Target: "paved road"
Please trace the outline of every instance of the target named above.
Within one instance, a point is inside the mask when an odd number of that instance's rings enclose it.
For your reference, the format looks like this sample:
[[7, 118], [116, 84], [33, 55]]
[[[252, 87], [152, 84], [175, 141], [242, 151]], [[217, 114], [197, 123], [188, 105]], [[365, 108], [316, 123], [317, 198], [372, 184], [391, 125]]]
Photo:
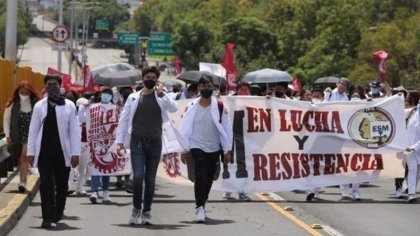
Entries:
[[[130, 195], [123, 191], [113, 189], [111, 194], [112, 204], [91, 205], [87, 196], [81, 197], [69, 197], [65, 213], [66, 217], [55, 229], [45, 230], [40, 228], [41, 220], [41, 212], [39, 195], [35, 198], [25, 214], [10, 234], [11, 236], [26, 235], [36, 236], [42, 235], [103, 235], [202, 235], [340, 235], [418, 235], [420, 228], [418, 221], [420, 214], [420, 204], [407, 204], [405, 200], [395, 199], [393, 193], [393, 180], [382, 181], [362, 186], [362, 202], [340, 201], [339, 188], [324, 188], [320, 199], [309, 203], [304, 200], [305, 196], [302, 191], [275, 193], [270, 195], [250, 194], [253, 202], [240, 202], [236, 200], [229, 201], [222, 199], [222, 193], [215, 191], [211, 193], [210, 202], [207, 207], [209, 219], [206, 224], [197, 224], [193, 222], [194, 214], [193, 187], [189, 186], [173, 184], [159, 178], [153, 210], [152, 209], [154, 226], [130, 226], [127, 222], [132, 207]], [[320, 224], [324, 228], [315, 230], [310, 227], [314, 224]]]
[[[57, 235], [140, 235], [212, 235], [309, 235], [306, 231], [278, 213], [265, 203], [260, 201], [249, 202], [237, 202], [222, 200], [221, 193], [215, 192], [211, 193], [211, 200], [207, 207], [209, 219], [206, 224], [197, 224], [193, 222], [195, 211], [193, 197], [193, 187], [171, 184], [160, 181], [156, 190], [156, 196], [152, 211], [154, 226], [130, 226], [127, 221], [132, 208], [130, 195], [123, 191], [111, 191], [112, 203], [91, 205], [87, 197], [68, 197], [64, 220], [54, 229], [46, 230], [40, 228], [41, 218], [40, 200], [38, 195], [34, 200], [20, 221], [9, 235], [13, 236], [28, 235], [34, 236]], [[258, 199], [253, 195], [254, 200]]]

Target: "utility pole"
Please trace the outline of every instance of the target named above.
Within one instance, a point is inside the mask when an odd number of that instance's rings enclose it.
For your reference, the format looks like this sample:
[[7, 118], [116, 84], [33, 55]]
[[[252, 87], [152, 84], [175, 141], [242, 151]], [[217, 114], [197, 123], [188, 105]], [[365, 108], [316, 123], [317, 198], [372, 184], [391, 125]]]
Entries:
[[5, 58], [12, 61], [16, 63], [17, 57], [17, 4], [18, 4], [16, 0], [7, 0], [7, 16], [6, 21], [5, 54]]
[[74, 52], [73, 54], [74, 32], [74, 13], [75, 9], [74, 0], [72, 0], [71, 3], [71, 9], [70, 26], [70, 54], [71, 56], [69, 62], [69, 74], [71, 77], [72, 71], [73, 58]]
[[[60, 0], [59, 3], [59, 24], [62, 25], [63, 23], [63, 0]], [[58, 54], [58, 71], [61, 71], [62, 57], [62, 51], [60, 47], [58, 50], [57, 56]]]

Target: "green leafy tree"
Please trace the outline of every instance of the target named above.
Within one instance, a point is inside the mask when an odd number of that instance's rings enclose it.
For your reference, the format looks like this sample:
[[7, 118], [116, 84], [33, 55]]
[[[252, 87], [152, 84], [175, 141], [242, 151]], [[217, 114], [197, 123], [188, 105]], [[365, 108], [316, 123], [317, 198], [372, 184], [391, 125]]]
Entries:
[[213, 37], [212, 33], [209, 29], [208, 25], [203, 22], [199, 21], [195, 21], [191, 22], [183, 22], [177, 29], [173, 37], [173, 48], [184, 64], [188, 69], [198, 69], [199, 62], [202, 61], [204, 55], [209, 52], [211, 48], [209, 43]]
[[[17, 31], [17, 45], [23, 45], [27, 42], [29, 35], [29, 30], [30, 24], [32, 21], [32, 17], [28, 15], [23, 5], [19, 3], [18, 2]], [[3, 52], [4, 50], [5, 43], [6, 23], [6, 1], [0, 1], [0, 13], [1, 11], [0, 18], [0, 51]]]

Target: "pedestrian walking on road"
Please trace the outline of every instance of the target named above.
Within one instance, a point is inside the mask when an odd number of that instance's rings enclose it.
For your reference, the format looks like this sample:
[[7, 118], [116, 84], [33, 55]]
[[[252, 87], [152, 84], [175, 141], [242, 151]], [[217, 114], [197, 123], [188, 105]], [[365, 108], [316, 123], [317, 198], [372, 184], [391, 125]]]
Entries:
[[[135, 225], [139, 223], [140, 215], [142, 224], [151, 224], [151, 207], [154, 195], [157, 170], [161, 155], [162, 147], [162, 126], [163, 122], [170, 121], [169, 112], [177, 112], [177, 103], [163, 92], [163, 85], [156, 86], [160, 73], [156, 67], [148, 67], [142, 70], [143, 83], [145, 87], [141, 90], [132, 94], [128, 97], [121, 114], [116, 136], [117, 149], [117, 153], [121, 154], [125, 152], [125, 148], [129, 146], [131, 153], [131, 160], [133, 172], [133, 208], [132, 213], [129, 219], [130, 224]], [[143, 180], [145, 180], [144, 198], [143, 196]]]
[[45, 75], [44, 82], [48, 96], [35, 104], [29, 130], [27, 157], [34, 167], [38, 167], [40, 176], [40, 191], [43, 222], [40, 227], [47, 228], [52, 227], [52, 223], [56, 223], [61, 220], [65, 206], [68, 188], [68, 179], [70, 170], [70, 166], [75, 167], [78, 165], [81, 148], [81, 134], [75, 104], [69, 100], [65, 99], [60, 93], [60, 88], [62, 81], [61, 77], [57, 75]]
[[200, 97], [196, 99], [187, 106], [187, 109], [182, 118], [180, 126], [180, 132], [183, 138], [190, 149], [190, 153], [186, 154], [182, 154], [181, 159], [186, 164], [187, 155], [191, 155], [192, 160], [194, 163], [194, 170], [195, 176], [194, 189], [196, 205], [196, 210], [195, 221], [199, 223], [205, 222], [206, 217], [205, 206], [209, 193], [211, 189], [215, 172], [220, 160], [220, 154], [222, 149], [224, 156], [224, 164], [230, 163], [230, 151], [232, 147], [233, 135], [232, 124], [226, 108], [223, 107], [222, 112], [218, 111], [221, 105], [217, 98], [212, 96], [213, 90], [213, 83], [211, 77], [204, 77], [199, 80]]
[[408, 186], [408, 202], [412, 203], [417, 200], [416, 193], [416, 189], [419, 177], [420, 177], [420, 102], [419, 102], [416, 109], [416, 113], [409, 121], [408, 125], [409, 143], [410, 147], [407, 147], [406, 150], [409, 153], [406, 160], [408, 168], [408, 174], [407, 178]]
[[[79, 119], [81, 123], [86, 123], [90, 124], [89, 130], [94, 127], [95, 132], [88, 132], [87, 136], [89, 145], [90, 157], [98, 158], [100, 159], [105, 157], [108, 152], [108, 148], [114, 144], [115, 138], [115, 132], [106, 133], [106, 126], [112, 123], [118, 123], [119, 115], [117, 111], [117, 106], [111, 103], [113, 95], [111, 88], [105, 87], [101, 89], [100, 103], [90, 105], [88, 108], [82, 107], [79, 111]], [[98, 191], [101, 184], [103, 193], [102, 198], [104, 202], [110, 202], [111, 200], [109, 193], [110, 179], [110, 175], [103, 175], [91, 174], [91, 194], [89, 198], [92, 204], [96, 204], [99, 197]]]
[[8, 99], [4, 113], [3, 122], [4, 132], [6, 137], [6, 141], [10, 148], [11, 152], [11, 156], [14, 161], [15, 165], [17, 165], [20, 173], [20, 182], [18, 185], [18, 189], [20, 193], [26, 192], [27, 188], [26, 184], [29, 168], [29, 163], [26, 155], [27, 151], [28, 134], [30, 122], [34, 105], [41, 97], [39, 92], [35, 90], [29, 82], [24, 80], [19, 85]]

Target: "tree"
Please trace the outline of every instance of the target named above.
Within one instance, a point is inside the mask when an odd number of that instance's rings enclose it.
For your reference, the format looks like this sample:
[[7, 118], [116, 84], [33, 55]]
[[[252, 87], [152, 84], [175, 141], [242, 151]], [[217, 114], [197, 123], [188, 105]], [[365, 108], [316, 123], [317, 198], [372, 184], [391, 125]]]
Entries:
[[173, 48], [179, 58], [183, 61], [184, 65], [187, 69], [198, 69], [199, 63], [204, 55], [209, 52], [211, 48], [209, 43], [212, 39], [213, 35], [206, 23], [199, 21], [194, 21], [192, 22], [183, 22], [177, 29], [173, 37]]
[[[32, 21], [32, 17], [28, 15], [25, 9], [19, 1], [18, 6], [18, 13], [17, 20], [18, 18], [17, 27], [17, 45], [23, 45], [27, 42], [28, 38], [30, 23]], [[4, 51], [5, 42], [6, 22], [6, 1], [0, 1], [0, 12], [2, 12], [0, 15], [0, 52]]]

